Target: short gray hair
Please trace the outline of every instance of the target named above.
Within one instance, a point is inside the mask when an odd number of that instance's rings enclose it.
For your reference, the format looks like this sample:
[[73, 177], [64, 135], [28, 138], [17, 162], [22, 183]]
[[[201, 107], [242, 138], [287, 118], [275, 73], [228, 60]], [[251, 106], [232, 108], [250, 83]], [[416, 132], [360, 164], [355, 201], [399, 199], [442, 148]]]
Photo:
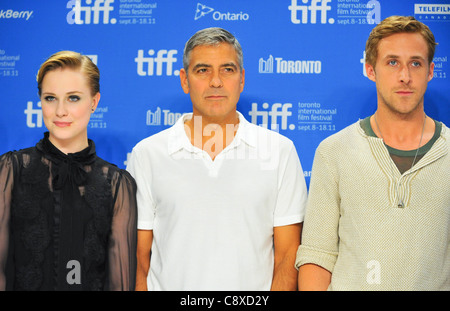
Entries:
[[216, 46], [222, 43], [228, 43], [234, 47], [237, 55], [237, 59], [240, 69], [241, 73], [243, 69], [243, 54], [241, 46], [237, 39], [229, 32], [224, 29], [216, 27], [211, 27], [199, 31], [192, 36], [187, 42], [184, 49], [183, 58], [183, 66], [187, 74], [190, 61], [190, 54], [193, 49], [198, 46]]

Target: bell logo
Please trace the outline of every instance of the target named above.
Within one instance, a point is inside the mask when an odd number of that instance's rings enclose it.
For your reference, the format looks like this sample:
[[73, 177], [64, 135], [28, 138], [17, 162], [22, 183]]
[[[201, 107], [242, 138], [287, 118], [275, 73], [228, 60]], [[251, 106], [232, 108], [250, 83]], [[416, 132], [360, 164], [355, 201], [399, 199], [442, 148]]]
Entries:
[[71, 9], [66, 18], [68, 24], [75, 24], [79, 25], [86, 24], [91, 24], [91, 20], [93, 24], [99, 24], [100, 20], [101, 12], [103, 15], [102, 24], [117, 24], [117, 19], [113, 18], [109, 19], [109, 13], [115, 9], [110, 5], [114, 3], [114, 0], [95, 0], [93, 5], [91, 5], [94, 0], [85, 0], [86, 5], [82, 6], [81, 4], [82, 0], [68, 0], [66, 8]]
[[[281, 119], [281, 129], [285, 131], [288, 127], [288, 117], [292, 116], [292, 112], [289, 110], [293, 107], [291, 103], [280, 104], [282, 103], [275, 103], [271, 106], [267, 103], [263, 103], [262, 106], [263, 110], [258, 110], [258, 103], [252, 103], [252, 110], [248, 113], [251, 117], [251, 123], [267, 128], [269, 124], [269, 116], [270, 118], [270, 129], [276, 131], [280, 129], [280, 125], [278, 123], [278, 117], [282, 118]], [[295, 124], [290, 124], [289, 127], [290, 131], [296, 129]], [[270, 108], [272, 109], [270, 111], [266, 110]]]

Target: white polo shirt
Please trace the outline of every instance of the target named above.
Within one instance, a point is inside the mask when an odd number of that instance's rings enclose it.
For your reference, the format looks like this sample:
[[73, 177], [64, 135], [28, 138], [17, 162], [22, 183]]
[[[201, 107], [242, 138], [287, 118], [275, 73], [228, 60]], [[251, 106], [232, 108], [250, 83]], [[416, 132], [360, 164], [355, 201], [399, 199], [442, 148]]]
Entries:
[[302, 169], [294, 144], [286, 137], [250, 123], [239, 113], [239, 126], [233, 141], [213, 161], [207, 153], [191, 144], [184, 129], [184, 121], [192, 118], [192, 114], [183, 115], [174, 126], [141, 141], [133, 149], [127, 169], [137, 181], [138, 229], [153, 230], [153, 238], [150, 270], [147, 281], [149, 290], [270, 290], [274, 268], [273, 227], [303, 222], [307, 191]]

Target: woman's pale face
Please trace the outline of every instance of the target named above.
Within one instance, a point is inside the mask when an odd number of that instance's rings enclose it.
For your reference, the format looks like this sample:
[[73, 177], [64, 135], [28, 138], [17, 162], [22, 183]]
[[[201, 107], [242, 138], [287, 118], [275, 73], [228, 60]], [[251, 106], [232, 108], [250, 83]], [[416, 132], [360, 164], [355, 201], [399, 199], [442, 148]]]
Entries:
[[97, 107], [100, 97], [100, 93], [92, 95], [85, 74], [76, 69], [66, 68], [58, 69], [50, 71], [44, 76], [41, 89], [41, 102], [44, 122], [49, 132], [49, 138], [53, 145], [65, 153], [74, 153], [82, 150], [88, 147], [87, 130], [91, 114]]

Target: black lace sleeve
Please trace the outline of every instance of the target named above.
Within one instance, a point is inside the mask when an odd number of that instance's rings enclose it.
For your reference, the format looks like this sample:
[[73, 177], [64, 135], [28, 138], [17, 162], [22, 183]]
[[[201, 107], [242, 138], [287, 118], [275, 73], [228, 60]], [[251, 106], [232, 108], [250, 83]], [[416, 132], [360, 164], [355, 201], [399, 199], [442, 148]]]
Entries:
[[13, 183], [14, 179], [13, 176], [12, 153], [10, 152], [0, 156], [0, 290], [4, 291], [6, 286], [6, 264], [9, 241], [9, 226], [11, 202]]
[[114, 211], [112, 222], [112, 226], [108, 252], [109, 270], [109, 288], [106, 290], [117, 290], [130, 291], [134, 290], [135, 284], [136, 262], [137, 224], [136, 188], [136, 184], [134, 180], [128, 172], [124, 170], [119, 170], [113, 180]]

